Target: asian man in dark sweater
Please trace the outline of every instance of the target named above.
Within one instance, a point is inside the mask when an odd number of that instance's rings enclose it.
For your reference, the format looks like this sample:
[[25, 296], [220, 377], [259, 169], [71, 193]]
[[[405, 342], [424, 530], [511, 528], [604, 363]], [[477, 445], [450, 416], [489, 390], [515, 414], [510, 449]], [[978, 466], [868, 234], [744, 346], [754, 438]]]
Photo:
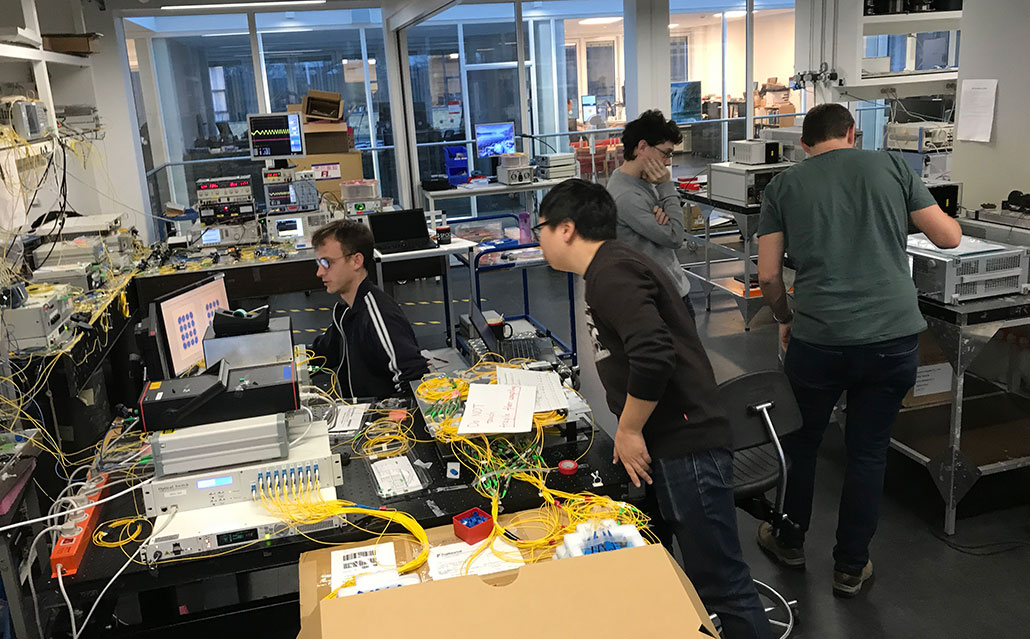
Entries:
[[732, 459], [729, 424], [718, 402], [714, 374], [680, 293], [664, 269], [648, 257], [616, 240], [616, 204], [602, 186], [571, 178], [551, 190], [541, 203], [539, 224], [534, 227], [545, 258], [554, 269], [583, 275], [589, 325], [598, 374], [606, 391], [608, 406], [619, 419], [615, 440], [614, 464], [621, 462], [635, 485], [645, 482], [654, 486], [662, 518], [673, 528], [687, 574], [710, 611], [720, 614], [725, 639], [771, 637], [770, 625], [741, 554], [732, 489]]

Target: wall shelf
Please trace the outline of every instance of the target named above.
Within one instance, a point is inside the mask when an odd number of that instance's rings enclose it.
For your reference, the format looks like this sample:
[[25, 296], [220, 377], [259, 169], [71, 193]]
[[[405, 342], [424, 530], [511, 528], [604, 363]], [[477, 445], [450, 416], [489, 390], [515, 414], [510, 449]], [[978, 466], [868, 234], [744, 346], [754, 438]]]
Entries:
[[23, 46], [0, 43], [0, 62], [9, 61], [21, 61], [32, 62], [41, 61], [53, 64], [84, 68], [91, 66], [91, 60], [87, 57], [59, 53]]
[[959, 30], [962, 15], [962, 11], [948, 11], [946, 12], [927, 12], [870, 16], [863, 16], [862, 20], [863, 36], [890, 35]]

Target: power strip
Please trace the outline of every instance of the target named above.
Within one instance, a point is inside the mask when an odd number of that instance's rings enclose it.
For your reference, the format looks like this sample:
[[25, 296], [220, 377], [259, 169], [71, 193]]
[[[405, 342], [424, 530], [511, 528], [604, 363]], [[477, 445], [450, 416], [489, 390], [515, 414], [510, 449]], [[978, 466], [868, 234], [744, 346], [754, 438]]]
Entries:
[[[71, 535], [62, 535], [54, 547], [50, 556], [50, 563], [52, 571], [52, 577], [56, 578], [59, 565], [63, 576], [75, 575], [87, 548], [91, 543], [93, 532], [98, 522], [99, 516], [96, 512], [96, 506], [89, 506], [85, 510], [65, 516], [68, 523], [70, 517], [86, 516], [79, 521], [75, 521], [76, 532]], [[101, 477], [101, 482], [93, 488], [88, 489], [95, 492], [84, 498], [89, 502], [94, 504], [104, 496], [107, 491], [107, 484], [108, 476], [105, 472]], [[84, 486], [83, 491], [88, 490]]]

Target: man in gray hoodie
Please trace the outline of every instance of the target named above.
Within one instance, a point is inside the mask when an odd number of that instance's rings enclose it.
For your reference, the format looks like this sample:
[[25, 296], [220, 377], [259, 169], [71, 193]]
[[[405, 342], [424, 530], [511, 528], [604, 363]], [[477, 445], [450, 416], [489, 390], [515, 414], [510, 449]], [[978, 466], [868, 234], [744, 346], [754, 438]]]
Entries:
[[607, 189], [616, 203], [617, 213], [617, 239], [653, 259], [667, 271], [693, 318], [694, 310], [688, 297], [690, 285], [675, 253], [684, 241], [684, 228], [681, 204], [669, 171], [674, 146], [682, 141], [682, 136], [675, 122], [665, 119], [660, 110], [650, 110], [627, 124], [622, 137], [625, 162], [609, 179]]

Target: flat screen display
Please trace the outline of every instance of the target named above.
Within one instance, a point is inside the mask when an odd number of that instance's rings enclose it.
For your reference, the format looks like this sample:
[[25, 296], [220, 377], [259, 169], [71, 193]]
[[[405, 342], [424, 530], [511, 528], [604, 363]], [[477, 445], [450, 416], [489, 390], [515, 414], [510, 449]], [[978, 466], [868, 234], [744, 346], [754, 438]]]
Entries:
[[254, 114], [248, 115], [248, 136], [250, 141], [251, 157], [255, 159], [286, 159], [305, 155], [303, 131], [301, 121], [301, 113], [275, 113], [273, 114]]
[[491, 124], [478, 124], [475, 128], [478, 157], [483, 158], [516, 153], [515, 136], [515, 126], [513, 122]]

